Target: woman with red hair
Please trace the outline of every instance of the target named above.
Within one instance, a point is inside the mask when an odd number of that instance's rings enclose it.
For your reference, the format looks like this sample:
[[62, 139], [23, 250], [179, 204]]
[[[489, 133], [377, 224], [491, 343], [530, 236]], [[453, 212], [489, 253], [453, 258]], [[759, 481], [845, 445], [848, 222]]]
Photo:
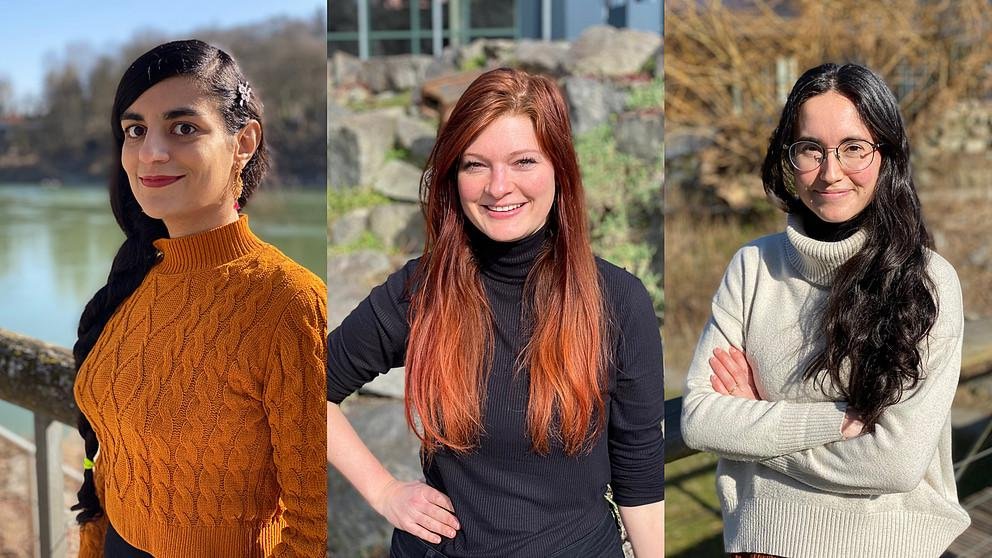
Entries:
[[[423, 175], [421, 197], [428, 232], [424, 253], [376, 287], [328, 338], [328, 459], [393, 526], [392, 557], [623, 557], [619, 533], [605, 494], [609, 483], [637, 558], [663, 556], [663, 372], [659, 328], [647, 291], [635, 276], [592, 256], [583, 193], [566, 104], [551, 79], [502, 68], [482, 75], [466, 90], [441, 129]], [[377, 375], [405, 364], [406, 419], [421, 441], [425, 481], [404, 483], [394, 479], [358, 438], [337, 404]]]

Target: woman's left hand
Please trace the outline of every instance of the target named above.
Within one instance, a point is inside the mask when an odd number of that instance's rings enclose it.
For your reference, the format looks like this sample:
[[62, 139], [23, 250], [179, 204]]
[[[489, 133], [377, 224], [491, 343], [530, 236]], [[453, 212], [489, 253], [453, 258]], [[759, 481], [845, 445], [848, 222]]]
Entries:
[[735, 347], [731, 347], [729, 352], [718, 348], [713, 351], [714, 356], [709, 359], [710, 366], [714, 373], [710, 377], [710, 381], [714, 390], [722, 394], [754, 400], [762, 400], [757, 390], [752, 369], [744, 353]]

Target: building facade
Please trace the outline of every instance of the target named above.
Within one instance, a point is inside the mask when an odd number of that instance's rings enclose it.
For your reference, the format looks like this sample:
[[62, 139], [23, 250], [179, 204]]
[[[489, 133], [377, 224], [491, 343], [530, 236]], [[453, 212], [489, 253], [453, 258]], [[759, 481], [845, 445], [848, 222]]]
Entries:
[[375, 56], [410, 53], [439, 55], [445, 46], [466, 44], [478, 38], [573, 40], [588, 26], [606, 24], [620, 27], [660, 32], [663, 21], [663, 0], [333, 0], [328, 7], [328, 46], [331, 53], [340, 50], [364, 58]]

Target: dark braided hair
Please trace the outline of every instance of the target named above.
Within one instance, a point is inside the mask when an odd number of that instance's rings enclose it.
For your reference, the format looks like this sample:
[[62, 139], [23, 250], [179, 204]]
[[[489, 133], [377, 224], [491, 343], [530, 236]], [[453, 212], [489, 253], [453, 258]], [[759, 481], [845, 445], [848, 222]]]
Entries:
[[[761, 172], [765, 190], [786, 212], [800, 216], [807, 230], [828, 228], [799, 200], [784, 146], [793, 143], [800, 109], [805, 100], [832, 90], [850, 100], [867, 128], [881, 145], [882, 160], [873, 198], [859, 215], [839, 228], [848, 232], [860, 228], [866, 232], [865, 245], [836, 271], [821, 319], [826, 346], [805, 367], [804, 378], [820, 382], [829, 379], [853, 409], [861, 412], [866, 432], [871, 432], [885, 408], [898, 402], [906, 389], [912, 389], [923, 379], [920, 371], [921, 357], [919, 347], [937, 319], [937, 305], [933, 283], [927, 272], [927, 249], [933, 245], [922, 215], [911, 172], [909, 143], [896, 99], [881, 77], [863, 66], [826, 64], [805, 71], [792, 89], [770, 143]], [[849, 369], [849, 378], [842, 379], [842, 367]]]
[[[78, 370], [94, 346], [108, 320], [120, 304], [136, 290], [159, 257], [152, 241], [169, 236], [164, 223], [143, 213], [133, 194], [121, 161], [124, 133], [120, 123], [122, 113], [152, 86], [168, 78], [181, 77], [192, 79], [215, 101], [228, 133], [234, 134], [254, 119], [261, 124], [263, 108], [256, 93], [245, 95], [246, 80], [236, 62], [225, 52], [198, 40], [185, 40], [162, 44], [140, 56], [124, 73], [116, 91], [110, 122], [115, 142], [111, 175], [109, 181], [110, 204], [116, 220], [126, 237], [113, 261], [106, 285], [99, 289], [86, 306], [81, 317], [73, 350], [75, 365]], [[268, 169], [267, 150], [263, 138], [253, 156], [241, 171], [243, 190], [238, 202], [243, 208]], [[103, 511], [96, 493], [92, 469], [87, 469], [73, 509], [78, 510], [77, 521], [82, 524], [101, 516]], [[89, 422], [81, 412], [78, 417], [78, 429], [85, 442], [86, 458], [93, 460], [100, 445]]]

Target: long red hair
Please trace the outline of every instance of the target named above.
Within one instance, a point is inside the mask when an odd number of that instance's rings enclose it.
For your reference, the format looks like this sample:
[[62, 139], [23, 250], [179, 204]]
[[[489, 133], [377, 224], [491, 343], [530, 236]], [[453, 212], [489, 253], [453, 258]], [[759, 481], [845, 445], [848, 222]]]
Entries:
[[558, 88], [550, 79], [504, 68], [482, 74], [464, 92], [440, 132], [428, 160], [421, 184], [421, 204], [427, 227], [425, 250], [413, 282], [410, 311], [411, 325], [406, 356], [406, 419], [429, 453], [443, 446], [462, 453], [475, 448], [482, 433], [482, 412], [488, 372], [492, 364], [493, 320], [466, 229], [471, 226], [461, 208], [457, 188], [457, 174], [461, 156], [474, 139], [497, 118], [521, 114], [531, 119], [539, 145], [553, 165], [556, 183], [555, 199], [548, 218], [551, 241], [539, 255], [525, 282], [525, 315], [531, 336], [518, 360], [518, 367], [529, 367], [528, 430], [534, 452], [548, 454], [552, 437], [561, 441], [568, 455], [578, 454], [602, 431], [605, 423], [606, 362], [606, 321], [598, 274], [590, 245], [582, 184], [572, 140], [567, 106]]

